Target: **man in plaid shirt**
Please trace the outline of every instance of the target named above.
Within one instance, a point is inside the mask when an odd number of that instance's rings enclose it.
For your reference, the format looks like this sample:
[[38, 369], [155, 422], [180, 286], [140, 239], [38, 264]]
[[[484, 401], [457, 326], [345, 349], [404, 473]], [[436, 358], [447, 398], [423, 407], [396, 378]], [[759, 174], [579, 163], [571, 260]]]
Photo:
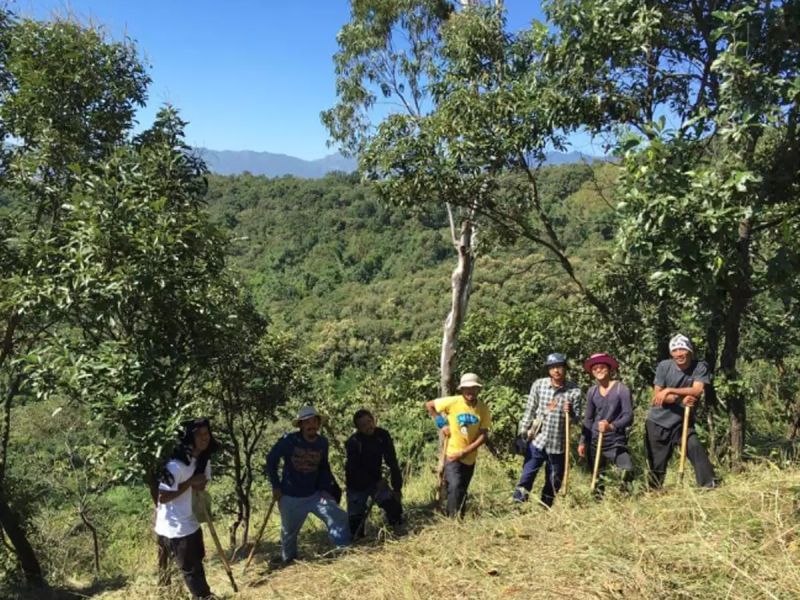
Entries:
[[565, 438], [565, 412], [570, 414], [570, 419], [573, 423], [578, 422], [582, 397], [580, 388], [576, 384], [565, 380], [567, 357], [560, 353], [553, 353], [547, 357], [545, 365], [548, 369], [549, 377], [537, 379], [532, 385], [520, 426], [520, 433], [528, 440], [522, 472], [513, 496], [515, 501], [524, 503], [527, 499], [538, 471], [544, 464], [546, 480], [541, 495], [541, 502], [548, 507], [552, 506], [555, 496], [561, 487], [565, 466], [564, 458], [565, 446], [568, 442]]

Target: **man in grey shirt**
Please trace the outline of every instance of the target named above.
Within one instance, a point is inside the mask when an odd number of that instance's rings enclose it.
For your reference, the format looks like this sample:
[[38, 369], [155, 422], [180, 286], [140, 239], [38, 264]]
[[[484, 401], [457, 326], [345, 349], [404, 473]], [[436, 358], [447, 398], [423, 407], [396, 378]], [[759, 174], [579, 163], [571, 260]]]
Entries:
[[[660, 362], [657, 367], [654, 382], [654, 393], [651, 407], [645, 424], [646, 432], [645, 442], [650, 474], [649, 481], [652, 488], [659, 488], [663, 484], [667, 466], [675, 447], [680, 446], [684, 408], [694, 406], [711, 380], [707, 362], [695, 360], [693, 347], [688, 337], [678, 334], [670, 340], [669, 348], [672, 358]], [[694, 431], [694, 414], [692, 410], [690, 419], [687, 444], [687, 456], [694, 469], [698, 485], [710, 488], [716, 487], [715, 474], [706, 452]]]

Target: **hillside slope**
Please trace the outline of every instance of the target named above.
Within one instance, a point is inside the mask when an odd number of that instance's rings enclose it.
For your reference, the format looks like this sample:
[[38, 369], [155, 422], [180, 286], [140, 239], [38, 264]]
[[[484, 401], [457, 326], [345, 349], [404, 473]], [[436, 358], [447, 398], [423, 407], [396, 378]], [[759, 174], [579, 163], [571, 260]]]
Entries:
[[[668, 479], [668, 488], [659, 494], [637, 491], [632, 499], [611, 492], [602, 503], [589, 498], [587, 474], [576, 472], [570, 494], [549, 512], [531, 503], [519, 509], [507, 503], [510, 491], [500, 465], [484, 459], [473, 483], [472, 511], [464, 522], [448, 522], [423, 507], [432, 487], [432, 476], [427, 474], [413, 482], [407, 494], [410, 508], [410, 532], [404, 537], [359, 546], [337, 558], [313, 556], [315, 550], [323, 552], [329, 547], [319, 531], [302, 535], [307, 545], [300, 550], [309, 559], [271, 573], [265, 563], [256, 563], [244, 577], [241, 562], [233, 567], [242, 591], [236, 598], [426, 599], [519, 598], [800, 598], [800, 546], [797, 503], [800, 492], [800, 471], [795, 468], [779, 470], [769, 465], [754, 467], [744, 474], [730, 477], [720, 489], [708, 492]], [[153, 575], [150, 571], [124, 589], [99, 595], [105, 600], [163, 597], [152, 584]], [[209, 560], [212, 587], [225, 597], [234, 597], [218, 560]], [[277, 523], [272, 522], [259, 558], [277, 552]], [[379, 521], [373, 512], [370, 537], [375, 540]], [[207, 553], [213, 552], [207, 535]]]

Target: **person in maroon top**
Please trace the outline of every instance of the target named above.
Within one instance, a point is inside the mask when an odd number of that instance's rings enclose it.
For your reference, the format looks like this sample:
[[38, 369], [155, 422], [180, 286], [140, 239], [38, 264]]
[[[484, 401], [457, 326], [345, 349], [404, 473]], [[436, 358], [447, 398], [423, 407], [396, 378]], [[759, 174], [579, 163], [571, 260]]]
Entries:
[[[600, 432], [604, 432], [600, 463], [600, 474], [604, 471], [607, 464], [612, 463], [622, 471], [623, 481], [627, 484], [633, 480], [633, 465], [627, 445], [627, 429], [633, 424], [633, 411], [630, 390], [620, 381], [612, 378], [612, 372], [618, 371], [618, 363], [614, 357], [606, 353], [598, 353], [590, 356], [584, 363], [584, 369], [594, 377], [596, 384], [589, 389], [587, 393], [582, 435], [579, 442], [578, 451], [580, 457], [587, 457], [590, 465], [594, 464]], [[603, 487], [601, 478], [596, 489], [601, 495]]]

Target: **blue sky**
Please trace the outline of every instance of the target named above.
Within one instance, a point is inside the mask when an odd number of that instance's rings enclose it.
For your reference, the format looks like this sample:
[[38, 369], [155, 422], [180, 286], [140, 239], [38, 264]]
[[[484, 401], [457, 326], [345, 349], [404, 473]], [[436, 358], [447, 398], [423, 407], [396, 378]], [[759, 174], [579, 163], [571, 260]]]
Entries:
[[[189, 122], [187, 133], [189, 144], [220, 150], [252, 150], [282, 153], [313, 160], [334, 152], [326, 146], [327, 135], [318, 114], [335, 103], [334, 75], [332, 57], [337, 50], [336, 33], [349, 19], [349, 0], [123, 0], [17, 0], [9, 4], [17, 14], [41, 18], [69, 12], [84, 21], [104, 25], [111, 38], [132, 37], [149, 65], [152, 82], [149, 93], [149, 106], [137, 116], [144, 127], [149, 124], [161, 103], [172, 102]], [[510, 30], [523, 29], [534, 18], [541, 18], [538, 0], [506, 0]], [[578, 149], [588, 152], [593, 150], [583, 144]]]

